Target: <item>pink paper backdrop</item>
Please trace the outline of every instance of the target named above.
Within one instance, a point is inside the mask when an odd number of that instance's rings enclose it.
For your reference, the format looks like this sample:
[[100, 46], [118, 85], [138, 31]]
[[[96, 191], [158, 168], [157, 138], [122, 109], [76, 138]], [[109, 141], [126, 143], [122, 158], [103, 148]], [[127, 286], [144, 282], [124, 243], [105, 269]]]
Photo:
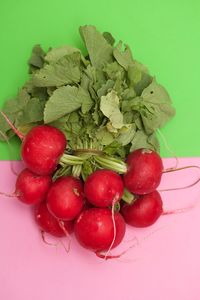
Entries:
[[[94, 254], [80, 247], [73, 238], [70, 252], [68, 255], [60, 244], [56, 247], [45, 245], [41, 239], [40, 233], [33, 220], [31, 208], [22, 204], [15, 199], [1, 196], [0, 200], [0, 300], [53, 300], [57, 299], [76, 300], [98, 300], [102, 299], [129, 300], [200, 300], [200, 294], [200, 204], [200, 183], [194, 187], [185, 190], [162, 193], [165, 210], [169, 210], [194, 205], [193, 208], [184, 213], [167, 216], [162, 216], [156, 224], [146, 229], [137, 229], [128, 227], [126, 236], [121, 248], [114, 251], [119, 253], [121, 249], [125, 249], [134, 244], [136, 245], [119, 260], [104, 261], [96, 258]], [[175, 187], [191, 183], [198, 178], [200, 173], [197, 169], [189, 170], [164, 175], [160, 188]], [[0, 162], [0, 191], [9, 192], [13, 191], [16, 177], [11, 171], [9, 162]], [[200, 158], [181, 158], [179, 162], [179, 166], [195, 164], [200, 166]], [[170, 166], [174, 164], [174, 159], [165, 159], [165, 165]], [[21, 169], [20, 163], [15, 163], [15, 168]]]

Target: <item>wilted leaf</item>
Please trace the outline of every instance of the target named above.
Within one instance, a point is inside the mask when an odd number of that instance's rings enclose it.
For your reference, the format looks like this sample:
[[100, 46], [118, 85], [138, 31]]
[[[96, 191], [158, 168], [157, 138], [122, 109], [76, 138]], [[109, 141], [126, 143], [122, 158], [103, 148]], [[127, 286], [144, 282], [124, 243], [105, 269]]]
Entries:
[[112, 91], [106, 95], [101, 97], [100, 105], [100, 109], [105, 116], [109, 119], [111, 123], [114, 128], [119, 129], [123, 126], [123, 116], [119, 108], [119, 99], [115, 91]]

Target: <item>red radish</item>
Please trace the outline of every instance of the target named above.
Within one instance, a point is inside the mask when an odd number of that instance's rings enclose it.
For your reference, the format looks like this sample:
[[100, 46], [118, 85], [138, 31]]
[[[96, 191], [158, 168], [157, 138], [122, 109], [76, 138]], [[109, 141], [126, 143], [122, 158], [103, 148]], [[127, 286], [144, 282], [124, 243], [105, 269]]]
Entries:
[[16, 187], [15, 194], [20, 201], [27, 204], [35, 204], [40, 202], [44, 200], [46, 196], [52, 182], [52, 178], [48, 175], [44, 176], [40, 176], [35, 174], [29, 170], [28, 169], [24, 169], [18, 176], [16, 183]]
[[145, 194], [149, 193], [153, 191], [157, 188], [160, 183], [163, 169], [163, 164], [160, 156], [154, 151], [147, 149], [138, 149], [129, 154], [127, 160], [128, 170], [126, 174], [124, 174], [124, 182], [125, 186], [128, 190], [134, 194]]
[[24, 139], [22, 143], [21, 155], [23, 160], [28, 168], [35, 173], [41, 175], [47, 175], [52, 173], [55, 169], [66, 147], [66, 140], [65, 136], [61, 131], [54, 127], [46, 125], [40, 125], [42, 126], [37, 126], [31, 129]]
[[22, 141], [21, 155], [23, 160], [28, 168], [33, 172], [39, 175], [47, 175], [51, 174], [55, 170], [60, 158], [64, 152], [66, 147], [67, 143], [65, 136], [60, 130], [52, 126], [46, 125], [39, 125], [32, 128], [25, 137], [22, 135], [3, 112], [0, 112], [15, 133]]
[[115, 172], [110, 170], [104, 169], [100, 170], [98, 170], [93, 173], [89, 176], [88, 177], [85, 183], [84, 190], [85, 195], [89, 202], [98, 207], [107, 207], [120, 200], [123, 194], [124, 188], [123, 182], [120, 176]]
[[[114, 227], [112, 217], [112, 213], [110, 209], [106, 208], [92, 208], [83, 211], [76, 220], [74, 230], [76, 238], [83, 247], [88, 248], [96, 252], [99, 251], [103, 251], [108, 250], [111, 245], [113, 241], [114, 235]], [[114, 213], [114, 219], [116, 227], [116, 234], [114, 242], [112, 248], [116, 247], [122, 240], [125, 234], [125, 226], [126, 228], [125, 222], [123, 218], [119, 212]]]
[[47, 206], [50, 212], [56, 217], [60, 219], [67, 220], [72, 220], [78, 216], [82, 209], [84, 204], [83, 186], [82, 181], [74, 177], [70, 176], [64, 176], [57, 179], [51, 186], [47, 195]]
[[130, 225], [137, 227], [144, 227], [149, 226], [156, 222], [156, 221], [160, 216], [163, 212], [163, 205], [161, 197], [158, 191], [154, 191], [150, 193], [145, 195], [141, 195], [132, 203], [134, 204], [126, 204], [121, 208], [121, 212], [126, 222]]
[[36, 206], [34, 213], [35, 213], [35, 218], [36, 222], [39, 226], [41, 230], [50, 234], [57, 237], [62, 237], [66, 235], [67, 234], [71, 234], [73, 231], [73, 222], [71, 221], [60, 221], [53, 216], [52, 215], [48, 210], [45, 202], [43, 202]]

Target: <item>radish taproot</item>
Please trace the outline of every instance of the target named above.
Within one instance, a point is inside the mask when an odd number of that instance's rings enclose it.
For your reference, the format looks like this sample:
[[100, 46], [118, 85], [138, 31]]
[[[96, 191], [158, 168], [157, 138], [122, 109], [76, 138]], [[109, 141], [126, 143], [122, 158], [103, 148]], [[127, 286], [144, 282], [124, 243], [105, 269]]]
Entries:
[[154, 151], [147, 149], [138, 149], [129, 154], [127, 158], [126, 162], [128, 166], [128, 171], [123, 175], [125, 187], [132, 193], [135, 194], [141, 194], [141, 195], [149, 193], [153, 191], [157, 188], [160, 183], [162, 175], [163, 169], [163, 165], [162, 160], [158, 153]]
[[108, 250], [112, 243], [112, 248], [113, 248], [120, 244], [125, 234], [126, 225], [124, 220], [122, 216], [119, 212], [114, 213], [114, 218], [116, 230], [116, 233], [114, 237], [114, 226], [112, 218], [112, 213], [110, 209], [106, 208], [92, 208], [83, 211], [79, 216], [75, 222], [74, 230], [76, 238], [80, 244], [84, 247], [92, 250], [95, 252], [100, 251], [104, 251]]
[[28, 168], [35, 173], [41, 175], [46, 175], [51, 174], [55, 170], [60, 158], [64, 152], [67, 142], [64, 134], [58, 129], [54, 127], [47, 125], [40, 125], [31, 129], [25, 137], [22, 142], [21, 155], [23, 160]]
[[56, 217], [60, 219], [67, 220], [72, 220], [78, 216], [82, 209], [84, 204], [83, 185], [82, 181], [72, 176], [62, 176], [56, 180], [51, 186], [48, 192], [47, 197], [47, 206], [50, 212]]
[[135, 201], [131, 204], [124, 204], [121, 209], [121, 212], [126, 222], [127, 223], [135, 227], [146, 227], [151, 225], [156, 222], [159, 217], [163, 214], [163, 203], [160, 195], [158, 191], [154, 191], [148, 194], [138, 196]]
[[16, 128], [8, 117], [3, 111], [0, 112], [8, 124], [19, 138], [20, 138], [22, 142], [21, 149], [21, 156], [28, 169], [35, 173], [39, 175], [48, 175], [54, 172], [61, 157], [62, 156], [67, 145], [67, 141], [65, 136], [62, 131], [55, 127], [48, 125], [38, 125], [34, 127], [28, 132], [26, 136], [25, 136]]
[[95, 206], [100, 207], [107, 207], [112, 205], [121, 199], [124, 189], [124, 185], [120, 175], [113, 171], [105, 169], [101, 169], [103, 170], [97, 170], [87, 177], [84, 187], [84, 190], [85, 196], [89, 202]]
[[31, 171], [26, 168], [26, 169], [22, 170], [18, 176], [17, 178], [15, 190], [15, 194], [18, 199], [22, 202], [26, 204], [36, 204], [44, 200], [50, 187], [52, 182], [52, 178], [48, 175], [44, 176], [40, 176], [35, 174]]
[[41, 230], [54, 236], [58, 237], [62, 237], [72, 233], [73, 231], [73, 222], [71, 221], [62, 221], [55, 218], [48, 210], [46, 204], [46, 202], [41, 202], [40, 204], [35, 207], [34, 213], [36, 222]]

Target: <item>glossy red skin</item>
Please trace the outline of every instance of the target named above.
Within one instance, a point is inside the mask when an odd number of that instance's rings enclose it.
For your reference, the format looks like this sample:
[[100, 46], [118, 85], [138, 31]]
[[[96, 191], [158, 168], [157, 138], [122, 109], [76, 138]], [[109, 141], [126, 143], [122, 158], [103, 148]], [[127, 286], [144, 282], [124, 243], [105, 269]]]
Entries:
[[21, 154], [23, 160], [28, 168], [35, 173], [39, 175], [48, 175], [52, 173], [55, 169], [57, 165], [60, 158], [64, 152], [67, 142], [64, 134], [58, 129], [54, 127], [46, 125], [39, 125], [30, 130], [24, 139], [22, 143]]
[[15, 193], [18, 199], [22, 202], [26, 204], [36, 204], [44, 200], [50, 187], [52, 182], [52, 178], [48, 175], [44, 176], [40, 176], [35, 174], [29, 170], [28, 169], [24, 169], [18, 176], [16, 183]]
[[[94, 251], [99, 251], [108, 250], [113, 240], [114, 232], [112, 217], [111, 210], [107, 208], [91, 208], [87, 210], [84, 210], [76, 220], [74, 229], [75, 235], [79, 243], [84, 247], [90, 249]], [[116, 234], [116, 238], [112, 248], [113, 248], [120, 244], [125, 234], [126, 225], [124, 220], [120, 213], [115, 213]]]
[[162, 160], [159, 155], [155, 152], [150, 150], [144, 149], [139, 149], [134, 151], [128, 155], [127, 160], [128, 169], [127, 173], [123, 176], [124, 180], [124, 184], [127, 189], [134, 194], [138, 194], [140, 195], [149, 193], [155, 190], [159, 186], [161, 179], [163, 169], [163, 165]]
[[81, 180], [70, 176], [64, 176], [57, 179], [51, 186], [48, 192], [47, 197], [47, 206], [50, 212], [56, 217], [60, 219], [67, 220], [72, 220], [77, 217], [80, 213], [82, 209], [84, 204], [83, 185]]
[[126, 222], [127, 223], [135, 227], [146, 227], [151, 225], [154, 224], [163, 212], [163, 203], [160, 194], [156, 191], [154, 191], [148, 194], [139, 196], [137, 200], [132, 204], [130, 205], [126, 204], [121, 208], [121, 212]]
[[74, 226], [72, 221], [63, 221], [65, 229], [64, 231], [59, 224], [59, 220], [54, 217], [48, 210], [45, 202], [43, 202], [36, 206], [34, 213], [35, 215], [36, 224], [37, 223], [41, 230], [54, 236], [58, 237], [62, 237], [66, 235], [66, 232], [70, 235], [73, 231], [73, 226]]
[[120, 176], [115, 172], [110, 170], [102, 169], [103, 170], [98, 170], [92, 173], [87, 179], [84, 186], [84, 190], [85, 196], [89, 202], [95, 206], [100, 207], [107, 207], [113, 205], [113, 199], [115, 203], [120, 200], [123, 194], [124, 189], [124, 185], [122, 180]]

